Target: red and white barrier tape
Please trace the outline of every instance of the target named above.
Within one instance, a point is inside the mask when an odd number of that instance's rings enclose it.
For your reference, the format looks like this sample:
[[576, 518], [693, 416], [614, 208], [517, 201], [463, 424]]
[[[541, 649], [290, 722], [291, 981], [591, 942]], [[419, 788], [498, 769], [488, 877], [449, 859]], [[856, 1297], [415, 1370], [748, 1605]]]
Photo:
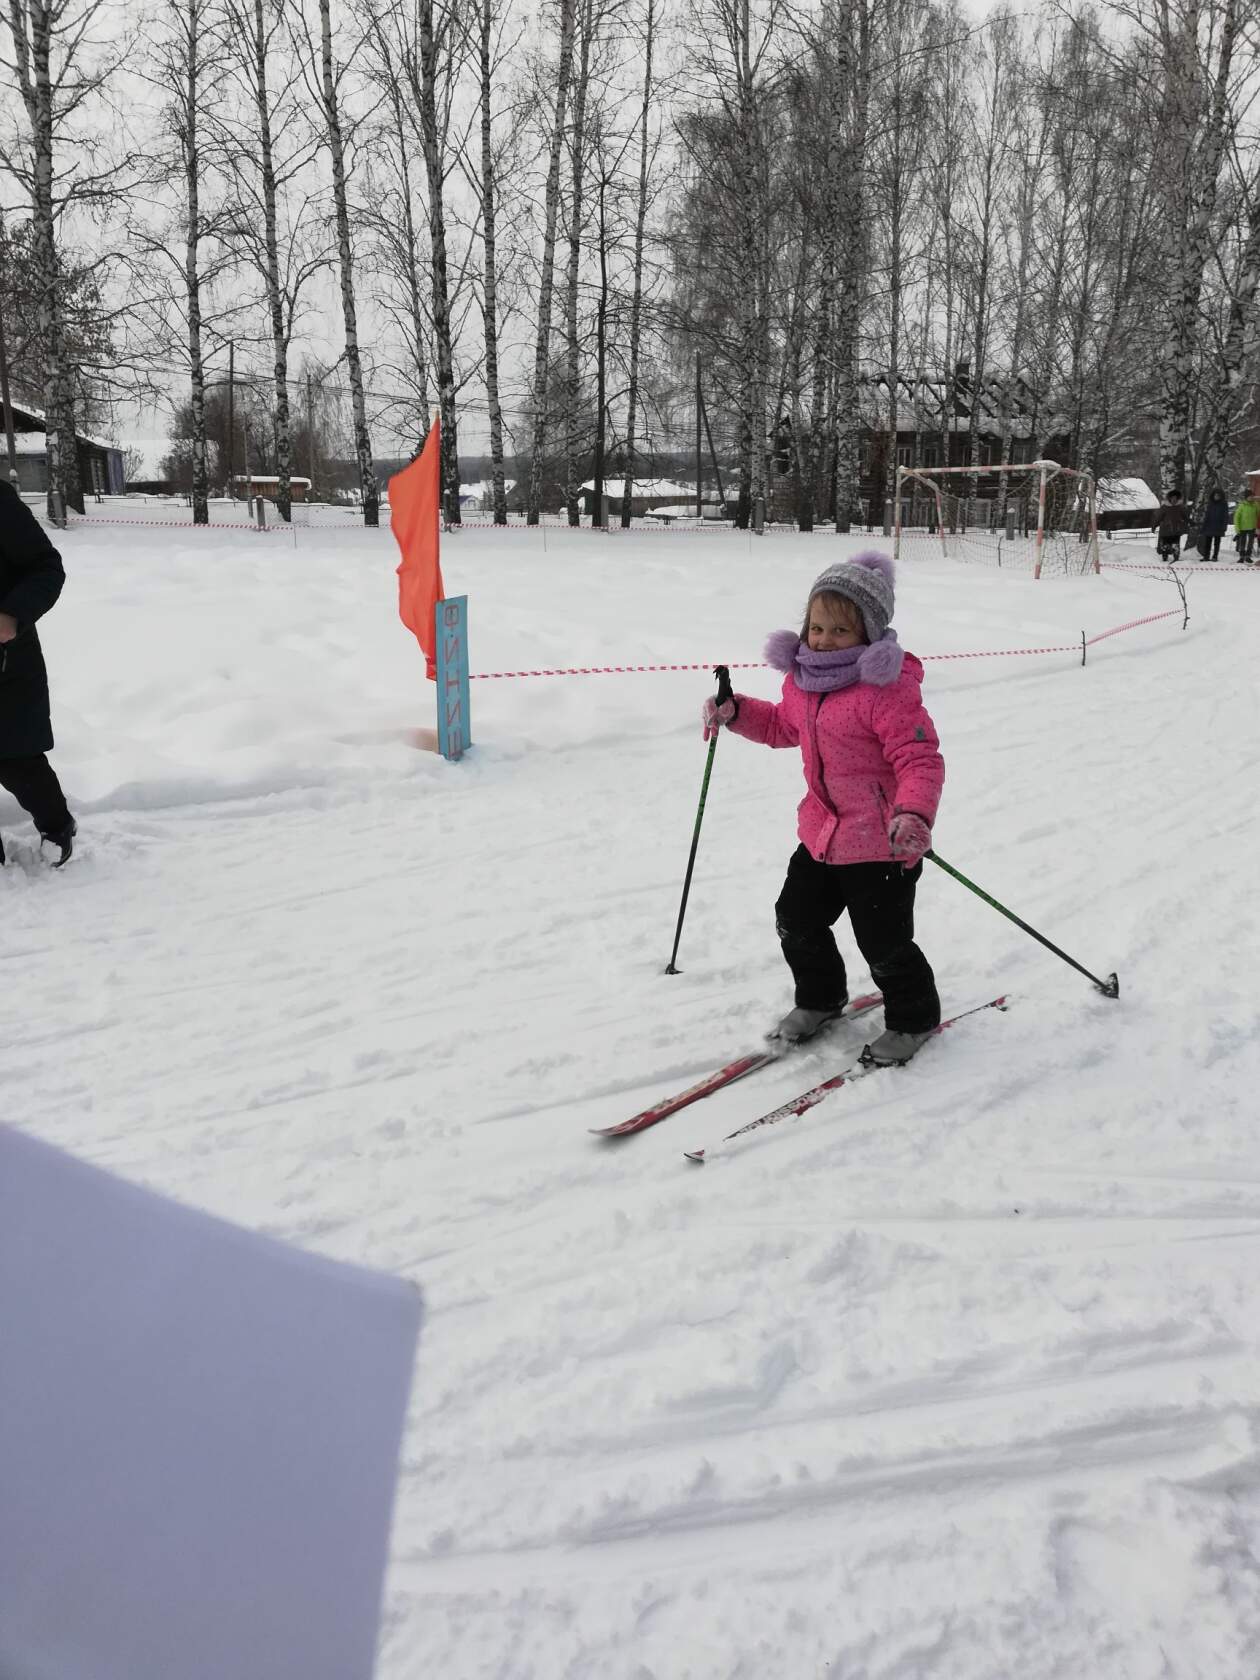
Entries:
[[270, 534], [281, 531], [291, 531], [294, 527], [278, 524], [262, 527], [246, 522], [195, 524], [191, 521], [129, 519], [110, 517], [71, 517], [67, 523], [66, 529], [77, 530], [91, 529], [98, 526], [112, 526], [157, 528], [174, 531], [179, 530], [211, 531], [216, 533], [235, 532]]
[[1182, 611], [1179, 607], [1164, 612], [1148, 616], [1102, 632], [1092, 637], [1087, 638], [1086, 645], [1091, 646], [1112, 636], [1143, 625], [1160, 621], [1167, 618], [1177, 616]]
[[[621, 665], [598, 667], [563, 668], [471, 673], [471, 680], [606, 674], [649, 673], [686, 671], [711, 671], [720, 661], [709, 662]], [[924, 662], [989, 657], [1031, 656], [1079, 652], [1081, 644], [1076, 643], [1044, 647], [929, 654], [919, 656]], [[1179, 608], [1141, 618], [1104, 631], [1085, 640], [1088, 647], [1113, 636], [1179, 614]], [[728, 662], [727, 669], [766, 669], [763, 661]]]
[[1153, 558], [1148, 561], [1132, 561], [1104, 560], [1100, 562], [1103, 569], [1116, 569], [1156, 576], [1166, 576], [1171, 574], [1179, 563], [1192, 569], [1181, 572], [1183, 576], [1206, 576], [1219, 575], [1226, 572], [1249, 573], [1260, 573], [1260, 566], [1235, 562], [1185, 562], [1168, 564]]

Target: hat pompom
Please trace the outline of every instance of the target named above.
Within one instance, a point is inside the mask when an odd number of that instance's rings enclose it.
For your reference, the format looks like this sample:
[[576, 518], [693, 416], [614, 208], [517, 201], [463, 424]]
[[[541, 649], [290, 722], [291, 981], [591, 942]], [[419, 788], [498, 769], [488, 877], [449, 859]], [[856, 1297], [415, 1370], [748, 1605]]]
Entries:
[[871, 549], [861, 551], [849, 559], [848, 563], [879, 573], [891, 586], [895, 580], [895, 567], [893, 559], [882, 551]]

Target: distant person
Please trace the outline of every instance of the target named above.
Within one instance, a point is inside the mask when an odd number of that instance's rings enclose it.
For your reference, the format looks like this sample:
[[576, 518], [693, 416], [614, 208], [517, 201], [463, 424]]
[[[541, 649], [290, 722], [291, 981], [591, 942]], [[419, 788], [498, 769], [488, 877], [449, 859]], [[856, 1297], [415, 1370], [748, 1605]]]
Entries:
[[1229, 505], [1224, 491], [1217, 487], [1212, 491], [1205, 508], [1201, 530], [1201, 558], [1206, 561], [1218, 561], [1221, 542], [1229, 520]]
[[1235, 512], [1234, 522], [1240, 563], [1253, 564], [1253, 550], [1255, 545], [1257, 526], [1260, 521], [1260, 497], [1248, 489], [1238, 503]]
[[1157, 549], [1161, 558], [1167, 561], [1174, 561], [1180, 553], [1180, 543], [1188, 528], [1188, 516], [1180, 491], [1171, 488], [1159, 509], [1156, 524]]
[[[0, 788], [7, 790], [30, 815], [43, 840], [59, 850], [53, 867], [61, 867], [71, 856], [76, 828], [57, 777], [45, 755], [53, 746], [47, 675], [35, 623], [57, 601], [64, 583], [63, 562], [44, 530], [13, 487], [0, 480]], [[3, 843], [0, 839], [0, 865], [4, 862]]]

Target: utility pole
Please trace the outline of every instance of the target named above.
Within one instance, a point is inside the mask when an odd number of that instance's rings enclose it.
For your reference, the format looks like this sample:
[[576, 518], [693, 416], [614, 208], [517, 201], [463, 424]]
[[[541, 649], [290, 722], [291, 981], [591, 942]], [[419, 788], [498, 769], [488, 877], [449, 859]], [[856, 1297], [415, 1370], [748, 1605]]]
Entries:
[[315, 476], [315, 440], [313, 422], [313, 409], [312, 378], [308, 368], [305, 376], [306, 390], [306, 417], [308, 436], [308, 471], [310, 479], [308, 490], [308, 497], [313, 500]]
[[234, 341], [229, 341], [228, 386], [227, 491], [228, 497], [235, 501], [234, 459], [235, 455], [235, 436], [234, 432], [235, 416], [234, 385]]
[[703, 520], [703, 512], [701, 478], [702, 454], [702, 390], [701, 355], [697, 351], [695, 361], [695, 460], [696, 482], [696, 515], [698, 522]]
[[7, 353], [4, 333], [3, 314], [0, 310], [0, 402], [2, 406], [8, 459], [8, 475], [13, 486], [16, 490], [19, 484], [14, 427], [9, 386]]
[[599, 236], [600, 288], [597, 318], [597, 404], [593, 480], [593, 525], [606, 528], [605, 458], [606, 367], [608, 277], [605, 208], [606, 175], [601, 175], [599, 187]]

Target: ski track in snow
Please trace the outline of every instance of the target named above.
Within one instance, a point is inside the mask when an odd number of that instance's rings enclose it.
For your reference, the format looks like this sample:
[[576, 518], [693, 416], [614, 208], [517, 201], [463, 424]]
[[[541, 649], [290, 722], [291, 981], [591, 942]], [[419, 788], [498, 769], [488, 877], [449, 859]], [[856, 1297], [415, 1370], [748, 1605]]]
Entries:
[[[1010, 1010], [966, 1020], [915, 1060], [719, 1150], [723, 1134], [853, 1060], [880, 1017], [839, 1025], [826, 1042], [613, 1146], [589, 1136], [750, 1048], [787, 1000], [772, 907], [793, 840], [800, 757], [720, 740], [677, 977], [663, 977], [703, 765], [700, 672], [473, 684], [474, 754], [455, 768], [415, 749], [433, 701], [396, 619], [389, 532], [213, 536], [78, 529], [64, 540], [70, 585], [46, 628], [62, 771], [84, 831], [72, 868], [52, 877], [4, 801], [5, 1116], [102, 1165], [257, 1229], [415, 1278], [428, 1302], [398, 1503], [380, 1671], [385, 1680], [1148, 1680], [1255, 1680], [1260, 1639], [1260, 1001], [1254, 843], [1260, 809], [1260, 579], [1233, 573], [1192, 579], [1189, 629], [1170, 619], [1074, 656], [929, 664], [925, 688], [948, 758], [938, 851], [1097, 972], [1120, 971], [1114, 1004], [929, 865], [917, 925], [950, 1007], [1010, 992]], [[756, 658], [766, 630], [794, 620], [824, 556], [865, 539], [533, 535], [474, 531], [445, 541], [447, 588], [471, 594], [473, 668]], [[1054, 583], [927, 560], [902, 565], [896, 627], [918, 654], [1066, 641], [1175, 604], [1172, 589], [1140, 573]], [[771, 672], [747, 672], [745, 689], [774, 694]]]

